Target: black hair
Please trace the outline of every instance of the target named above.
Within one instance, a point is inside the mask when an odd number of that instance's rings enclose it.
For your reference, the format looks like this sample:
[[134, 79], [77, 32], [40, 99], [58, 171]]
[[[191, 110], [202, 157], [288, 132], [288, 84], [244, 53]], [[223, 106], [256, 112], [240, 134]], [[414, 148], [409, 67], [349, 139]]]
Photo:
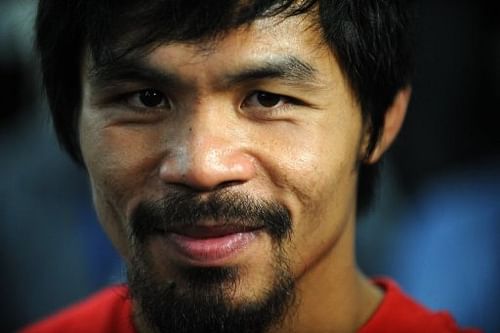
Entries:
[[[60, 143], [75, 161], [83, 165], [78, 136], [78, 120], [81, 103], [81, 67], [87, 49], [96, 64], [109, 61], [130, 51], [146, 49], [167, 41], [191, 42], [219, 36], [232, 29], [252, 22], [256, 19], [279, 15], [283, 17], [313, 13], [324, 40], [335, 55], [355, 97], [360, 104], [364, 122], [372, 133], [367, 154], [373, 150], [380, 136], [385, 113], [398, 91], [409, 85], [413, 68], [413, 60], [411, 18], [411, 0], [224, 0], [210, 1], [188, 0], [39, 0], [36, 24], [36, 43], [40, 57], [43, 79], [56, 132]], [[363, 211], [371, 202], [378, 166], [361, 163], [358, 190], [358, 208]]]

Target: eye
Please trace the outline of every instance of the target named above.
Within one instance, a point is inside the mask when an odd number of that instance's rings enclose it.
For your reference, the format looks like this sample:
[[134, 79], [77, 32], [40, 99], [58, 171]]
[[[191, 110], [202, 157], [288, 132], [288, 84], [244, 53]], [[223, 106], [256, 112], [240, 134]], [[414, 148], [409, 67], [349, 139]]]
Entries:
[[256, 91], [248, 97], [244, 102], [244, 106], [251, 107], [255, 107], [274, 108], [279, 107], [285, 104], [290, 101], [290, 98], [280, 95], [266, 92], [262, 91]]
[[165, 107], [169, 104], [167, 99], [161, 91], [154, 89], [146, 89], [133, 93], [128, 97], [127, 102], [134, 107], [141, 108], [160, 108]]

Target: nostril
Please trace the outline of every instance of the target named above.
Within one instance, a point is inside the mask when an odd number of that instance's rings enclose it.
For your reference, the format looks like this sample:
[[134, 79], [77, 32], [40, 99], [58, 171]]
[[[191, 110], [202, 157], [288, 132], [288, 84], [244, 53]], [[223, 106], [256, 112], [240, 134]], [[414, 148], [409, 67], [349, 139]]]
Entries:
[[229, 187], [240, 185], [244, 183], [244, 181], [236, 181], [232, 180], [234, 181], [226, 181], [221, 183], [216, 186], [216, 189], [223, 189]]

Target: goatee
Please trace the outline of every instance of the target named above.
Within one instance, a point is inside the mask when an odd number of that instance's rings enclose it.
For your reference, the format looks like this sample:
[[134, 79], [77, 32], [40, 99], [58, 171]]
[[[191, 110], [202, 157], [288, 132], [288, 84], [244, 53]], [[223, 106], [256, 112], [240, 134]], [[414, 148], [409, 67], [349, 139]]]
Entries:
[[[137, 305], [136, 313], [151, 330], [158, 332], [193, 333], [197, 332], [210, 333], [254, 333], [265, 332], [271, 327], [281, 326], [285, 317], [292, 309], [295, 303], [294, 280], [284, 246], [284, 241], [290, 237], [292, 226], [290, 215], [286, 208], [277, 203], [255, 199], [243, 194], [226, 191], [215, 192], [203, 197], [193, 192], [184, 191], [173, 193], [158, 201], [142, 202], [133, 213], [129, 234], [133, 254], [127, 268], [127, 272], [131, 296]], [[183, 227], [192, 226], [204, 220], [223, 221], [228, 224], [263, 229], [270, 235], [273, 241], [272, 265], [268, 269], [272, 270], [272, 280], [264, 290], [255, 290], [254, 296], [235, 301], [233, 297], [236, 291], [242, 288], [242, 278], [260, 278], [249, 276], [243, 266], [200, 267], [179, 265], [175, 267], [175, 275], [168, 280], [159, 278], [155, 272], [151, 254], [146, 251], [147, 240], [160, 230], [167, 230], [171, 227]]]

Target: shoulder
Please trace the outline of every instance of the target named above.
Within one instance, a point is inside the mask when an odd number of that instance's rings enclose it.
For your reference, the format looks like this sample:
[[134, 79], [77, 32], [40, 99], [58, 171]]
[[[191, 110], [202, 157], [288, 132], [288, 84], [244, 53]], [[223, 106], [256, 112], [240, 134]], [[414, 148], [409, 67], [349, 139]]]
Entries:
[[92, 332], [110, 332], [131, 333], [135, 332], [132, 322], [131, 315], [132, 306], [128, 294], [128, 290], [125, 286], [121, 285], [107, 288], [74, 305], [62, 310], [54, 315], [21, 329], [20, 333], [42, 333], [73, 332], [77, 333]]
[[450, 333], [479, 333], [479, 330], [471, 329], [460, 329], [450, 314], [444, 311], [432, 312], [416, 302], [402, 292], [395, 282], [388, 279], [377, 279], [374, 282], [385, 291], [385, 296], [379, 307], [368, 321], [359, 331], [359, 333], [375, 333], [382, 332], [405, 333], [429, 332]]

